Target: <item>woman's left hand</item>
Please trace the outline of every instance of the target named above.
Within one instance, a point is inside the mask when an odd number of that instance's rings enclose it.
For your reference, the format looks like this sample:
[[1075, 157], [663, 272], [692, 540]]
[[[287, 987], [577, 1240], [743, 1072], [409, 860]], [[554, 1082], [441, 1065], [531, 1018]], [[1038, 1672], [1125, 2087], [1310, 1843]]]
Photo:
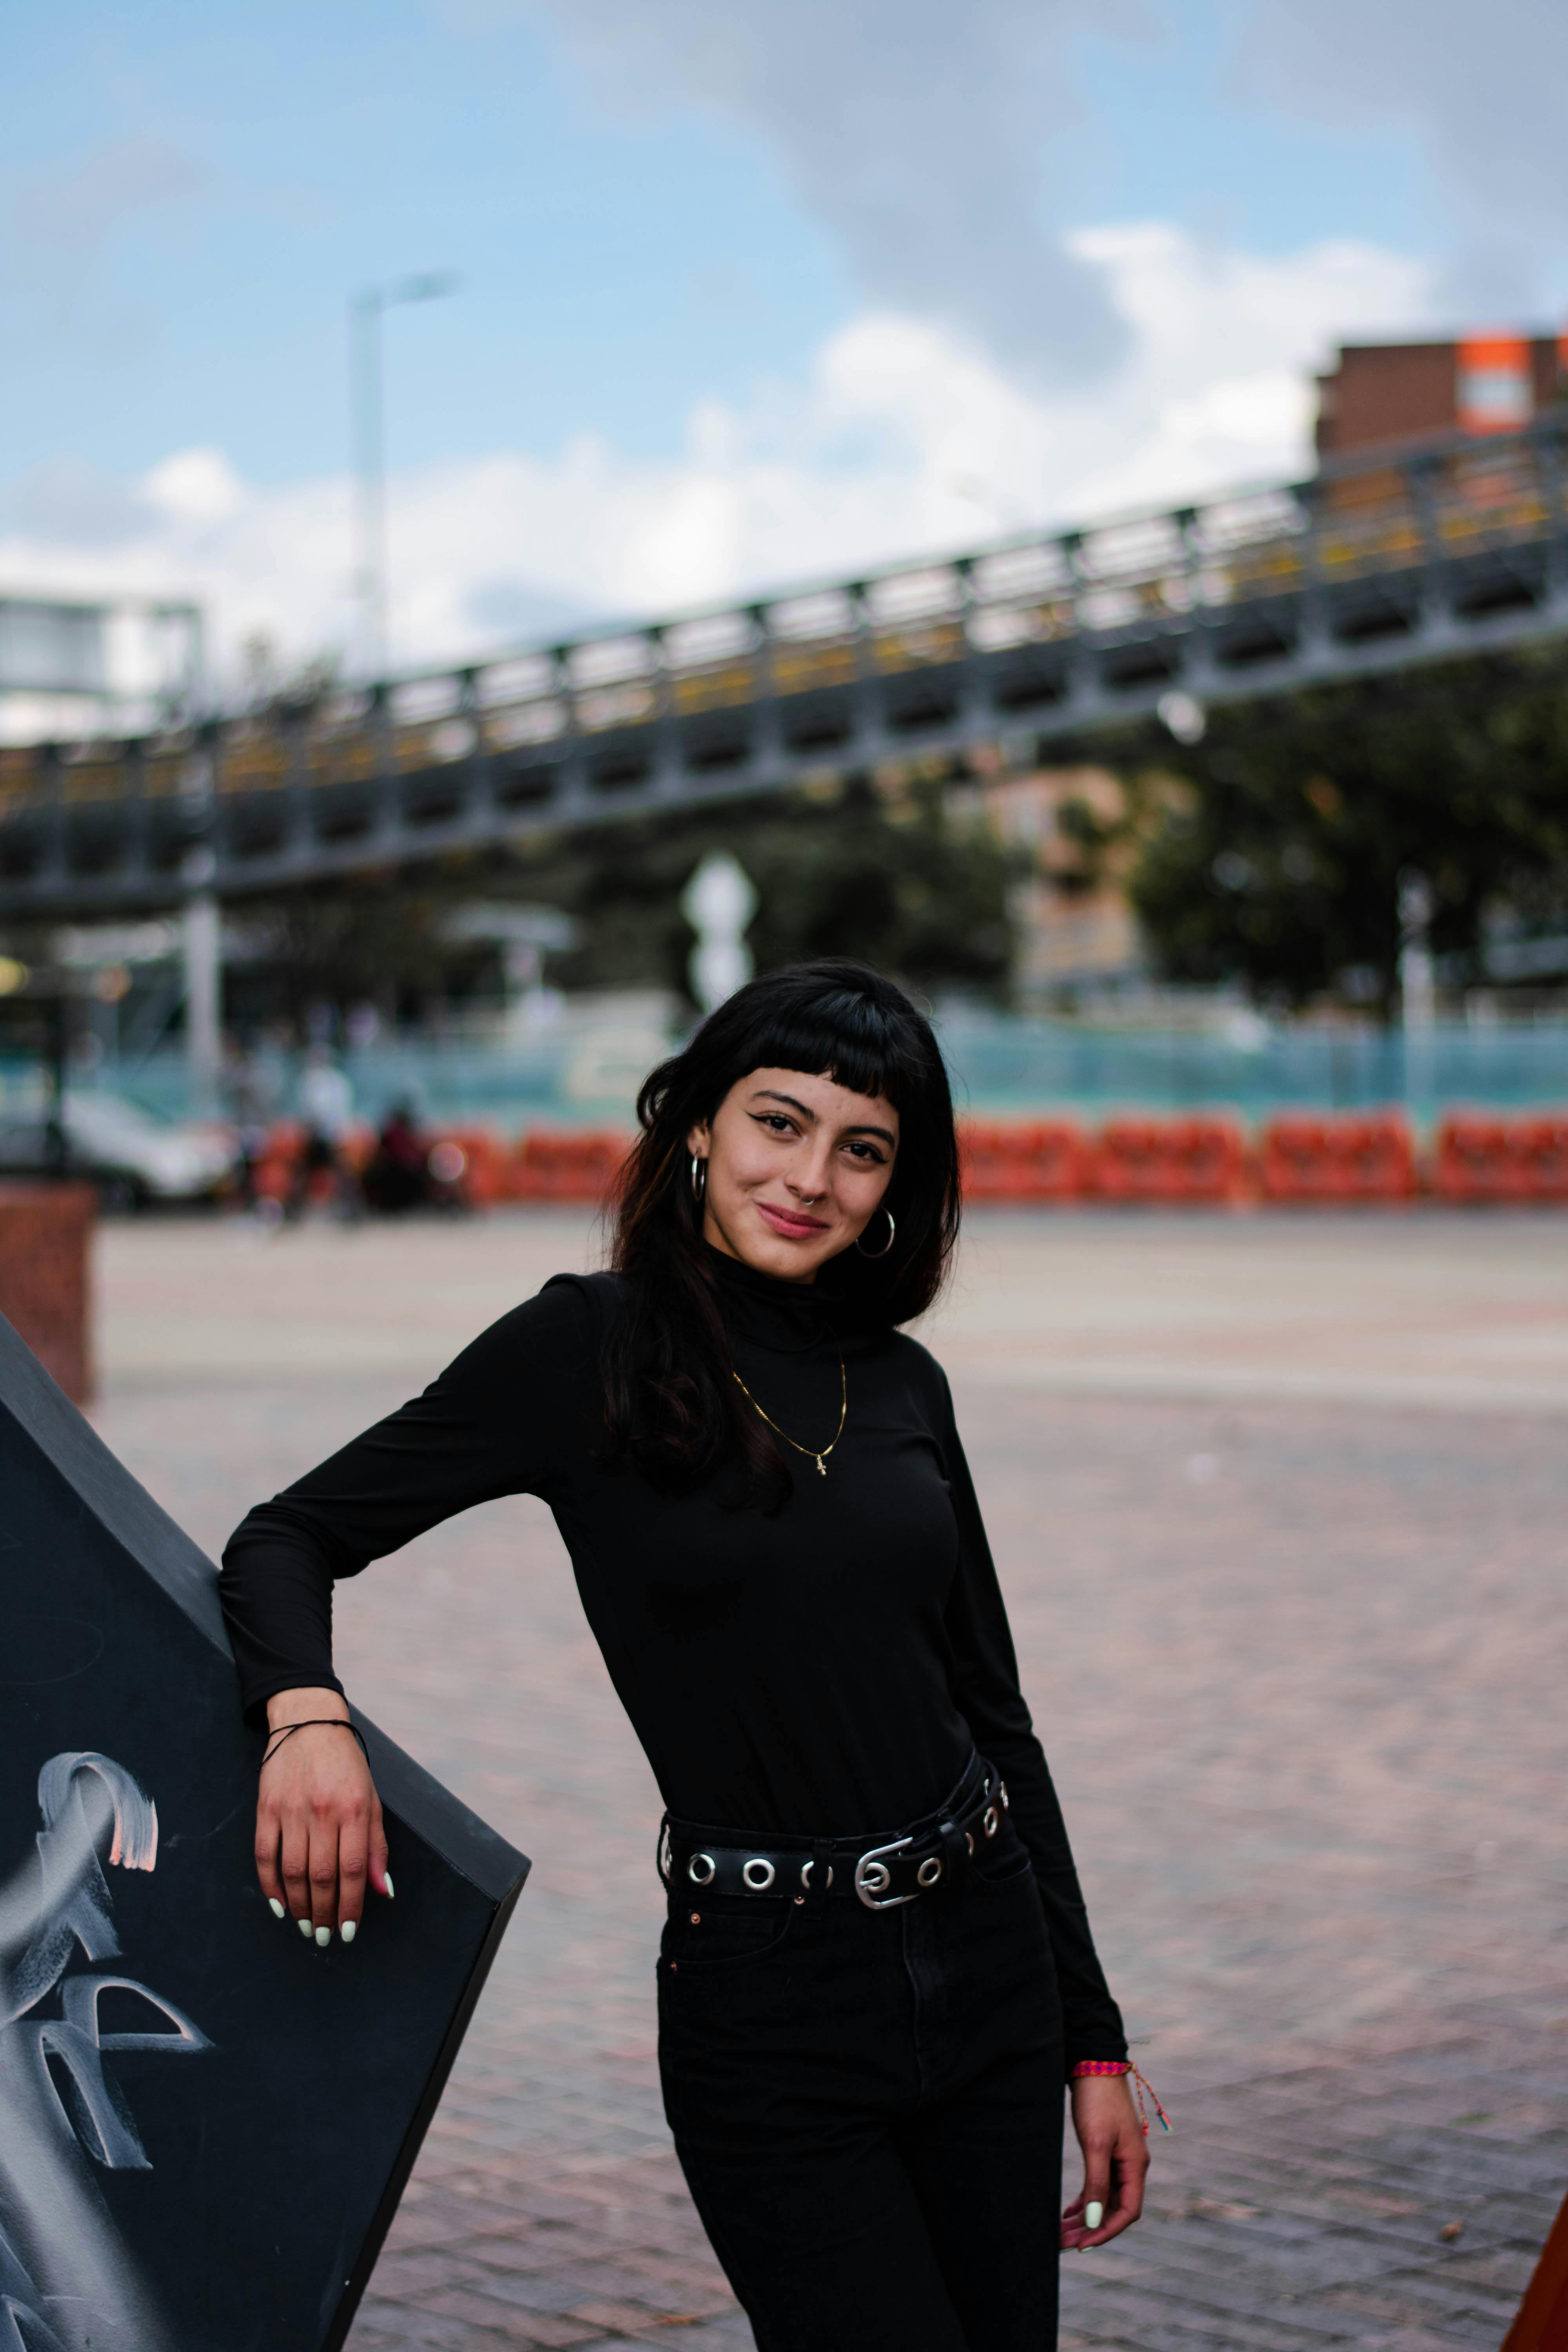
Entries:
[[[1150, 2155], [1146, 2137], [1131, 2095], [1129, 2076], [1088, 2075], [1072, 2078], [1070, 2087], [1073, 2125], [1084, 2156], [1084, 2185], [1062, 2216], [1060, 2243], [1063, 2251], [1079, 2251], [1107, 2242], [1129, 2228], [1140, 2216]], [[1087, 2226], [1086, 2209], [1096, 2202], [1102, 2208], [1099, 2227]]]

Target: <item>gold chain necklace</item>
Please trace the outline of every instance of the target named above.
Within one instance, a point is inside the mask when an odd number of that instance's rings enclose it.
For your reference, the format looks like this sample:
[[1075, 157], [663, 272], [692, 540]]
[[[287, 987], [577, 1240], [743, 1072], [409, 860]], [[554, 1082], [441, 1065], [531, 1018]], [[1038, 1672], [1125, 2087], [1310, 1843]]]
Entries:
[[762, 1407], [752, 1394], [738, 1371], [732, 1371], [732, 1376], [747, 1399], [770, 1428], [795, 1450], [815, 1460], [819, 1475], [826, 1476], [826, 1458], [834, 1449], [843, 1433], [847, 1420], [847, 1376], [844, 1358], [840, 1353], [841, 1390], [841, 1412], [839, 1423], [832, 1440], [821, 1451], [801, 1444], [782, 1429]]

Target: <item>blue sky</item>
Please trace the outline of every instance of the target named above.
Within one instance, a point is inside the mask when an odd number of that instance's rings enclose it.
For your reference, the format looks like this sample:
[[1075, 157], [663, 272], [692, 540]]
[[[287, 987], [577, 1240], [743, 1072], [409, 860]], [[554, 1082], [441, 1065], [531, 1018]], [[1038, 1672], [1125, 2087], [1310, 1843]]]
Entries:
[[1489, 49], [1562, 36], [1538, 0], [1497, 0], [1489, 46], [1453, 0], [334, 0], [332, 5], [61, 0], [7, 26], [7, 136], [0, 176], [0, 584], [191, 586], [215, 603], [220, 640], [261, 626], [289, 644], [343, 640], [346, 562], [332, 551], [348, 496], [344, 303], [360, 286], [435, 266], [458, 273], [458, 293], [386, 321], [398, 640], [407, 657], [575, 612], [700, 595], [1056, 516], [1095, 498], [1170, 497], [1299, 459], [1308, 412], [1289, 394], [1338, 333], [1396, 332], [1476, 317], [1552, 317], [1568, 293], [1546, 232], [1562, 190], [1545, 100], [1508, 89]]
[[[248, 478], [266, 483], [342, 465], [346, 444], [343, 306], [353, 289], [431, 264], [456, 269], [462, 286], [450, 303], [389, 320], [394, 456], [409, 464], [516, 443], [543, 448], [588, 425], [635, 453], [674, 446], [694, 397], [741, 394], [759, 373], [784, 372], [848, 312], [854, 297], [840, 257], [791, 199], [770, 156], [730, 130], [687, 115], [632, 123], [597, 109], [532, 26], [459, 34], [415, 5], [225, 7], [163, 2], [136, 16], [101, 5], [28, 12], [7, 78], [26, 93], [7, 142], [5, 195], [75, 195], [82, 216], [12, 293], [5, 470], [71, 454], [117, 473], [150, 466], [180, 444], [218, 437]], [[142, 159], [147, 194], [113, 186], [115, 152]]]

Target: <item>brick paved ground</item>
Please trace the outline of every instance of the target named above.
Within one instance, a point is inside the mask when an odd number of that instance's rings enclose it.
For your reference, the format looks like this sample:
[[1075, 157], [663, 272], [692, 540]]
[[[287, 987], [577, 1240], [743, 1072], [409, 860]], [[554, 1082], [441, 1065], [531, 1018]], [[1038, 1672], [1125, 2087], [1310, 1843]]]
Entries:
[[[1561, 1540], [1568, 1486], [1568, 1225], [1526, 1220], [1155, 1221], [981, 1219], [939, 1347], [951, 1365], [1016, 1627], [1026, 1683], [1058, 1773], [1107, 1961], [1179, 2136], [1160, 2145], [1152, 2217], [1120, 2247], [1068, 2264], [1064, 2344], [1075, 2347], [1496, 2347], [1568, 2174], [1568, 1885], [1561, 1832], [1566, 1653]], [[354, 2333], [352, 2352], [674, 2340], [706, 2349], [751, 2344], [688, 2206], [661, 2123], [653, 2066], [654, 1790], [581, 1622], [562, 1551], [542, 1509], [519, 1500], [438, 1530], [340, 1596], [340, 1652], [356, 1694], [389, 1729], [536, 1858], [536, 1868]], [[394, 1234], [313, 1229], [260, 1244], [233, 1227], [121, 1226], [104, 1239], [103, 1433], [211, 1549], [245, 1507], [399, 1397], [473, 1328], [592, 1246], [583, 1222], [559, 1215]]]

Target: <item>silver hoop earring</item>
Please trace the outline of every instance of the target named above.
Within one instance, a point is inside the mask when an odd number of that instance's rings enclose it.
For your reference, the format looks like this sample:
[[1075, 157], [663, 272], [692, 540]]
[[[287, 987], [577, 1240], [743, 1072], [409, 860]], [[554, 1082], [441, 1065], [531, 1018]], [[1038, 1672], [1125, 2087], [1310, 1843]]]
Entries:
[[693, 1153], [690, 1159], [690, 1184], [694, 1202], [700, 1208], [704, 1202], [706, 1186], [706, 1158]]
[[889, 1229], [887, 1241], [880, 1250], [868, 1250], [865, 1248], [863, 1235], [858, 1238], [855, 1245], [861, 1254], [870, 1258], [879, 1259], [889, 1254], [893, 1244], [896, 1232], [895, 1222], [891, 1213], [884, 1209], [881, 1213], [887, 1217]]

